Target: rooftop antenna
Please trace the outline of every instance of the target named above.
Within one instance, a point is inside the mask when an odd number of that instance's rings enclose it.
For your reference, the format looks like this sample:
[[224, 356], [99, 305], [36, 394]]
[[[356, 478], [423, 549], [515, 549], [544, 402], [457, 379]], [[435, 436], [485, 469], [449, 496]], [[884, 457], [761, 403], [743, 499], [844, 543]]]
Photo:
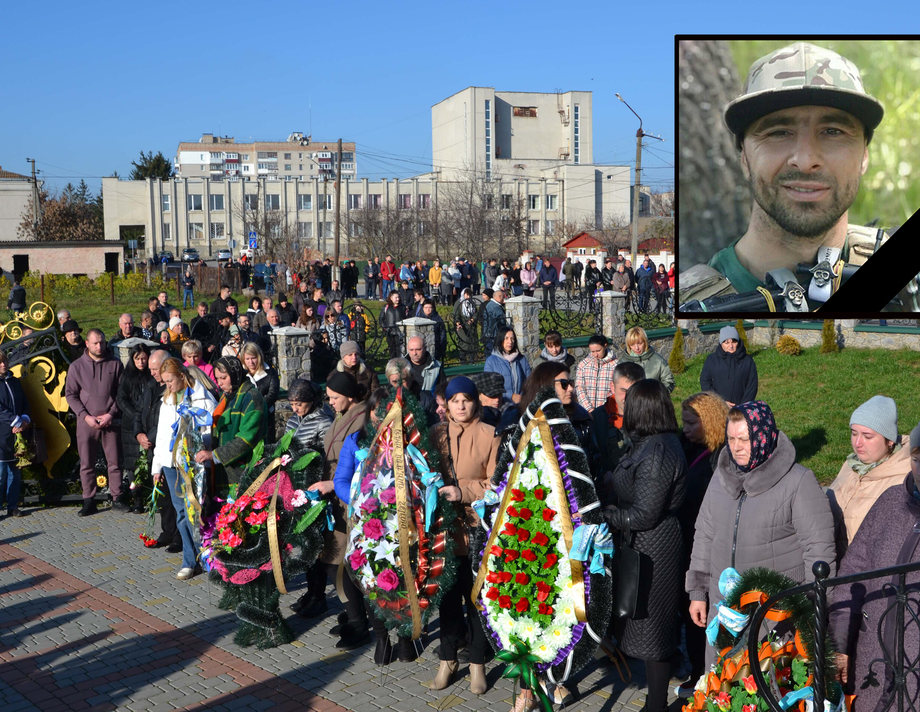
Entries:
[[312, 138], [312, 108], [311, 95], [308, 95], [309, 122], [309, 134]]

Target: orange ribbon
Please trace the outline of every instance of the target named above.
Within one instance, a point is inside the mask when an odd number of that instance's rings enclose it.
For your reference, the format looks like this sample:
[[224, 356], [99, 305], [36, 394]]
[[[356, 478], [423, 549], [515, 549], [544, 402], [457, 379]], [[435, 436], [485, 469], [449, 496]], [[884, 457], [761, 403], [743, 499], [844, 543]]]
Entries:
[[[769, 597], [764, 592], [753, 590], [742, 594], [740, 598], [739, 604], [742, 608], [752, 603], [761, 605], [767, 601]], [[784, 620], [791, 617], [792, 613], [789, 611], [772, 608], [766, 613], [765, 618], [776, 622]]]

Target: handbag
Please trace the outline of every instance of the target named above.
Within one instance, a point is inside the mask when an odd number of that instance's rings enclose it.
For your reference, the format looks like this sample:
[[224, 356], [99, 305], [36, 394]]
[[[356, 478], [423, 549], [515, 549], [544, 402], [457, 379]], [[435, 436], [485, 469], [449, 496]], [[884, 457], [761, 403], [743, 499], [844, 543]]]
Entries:
[[630, 518], [627, 513], [626, 522], [626, 529], [621, 533], [620, 542], [614, 556], [614, 566], [617, 577], [614, 593], [612, 607], [613, 616], [617, 618], [629, 619], [635, 616], [637, 607], [641, 574], [641, 555], [632, 545], [632, 539], [630, 527]]

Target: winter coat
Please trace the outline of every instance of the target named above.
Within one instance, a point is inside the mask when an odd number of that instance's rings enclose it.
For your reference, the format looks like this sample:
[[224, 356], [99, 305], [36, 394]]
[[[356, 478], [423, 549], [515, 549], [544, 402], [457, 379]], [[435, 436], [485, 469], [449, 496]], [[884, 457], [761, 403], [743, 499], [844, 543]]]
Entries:
[[117, 418], [119, 414], [117, 399], [118, 385], [124, 369], [120, 360], [115, 358], [106, 350], [101, 361], [93, 360], [87, 351], [70, 365], [65, 384], [65, 398], [77, 417], [78, 423], [83, 421], [86, 416], [101, 416], [107, 413]]
[[562, 267], [562, 272], [566, 279], [567, 280], [572, 280], [574, 273], [574, 269], [575, 265], [571, 261], [567, 260]]
[[901, 446], [899, 450], [861, 477], [845, 461], [837, 476], [828, 489], [827, 493], [835, 521], [835, 536], [839, 563], [857, 532], [863, 520], [881, 494], [889, 488], [901, 483], [906, 475], [911, 471], [909, 436], [901, 437]]
[[689, 568], [690, 557], [692, 549], [696, 522], [704, 497], [718, 462], [718, 458], [722, 448], [713, 453], [709, 451], [705, 445], [691, 442], [681, 434], [679, 437], [688, 465], [686, 481], [686, 492], [684, 502], [677, 514], [681, 527], [684, 547], [685, 571]]
[[11, 290], [9, 295], [7, 308], [17, 312], [23, 312], [26, 308], [26, 290], [20, 285], [16, 285]]
[[494, 300], [490, 300], [484, 306], [482, 312], [482, 336], [484, 340], [493, 339], [496, 337], [499, 327], [505, 325], [506, 321], [506, 315], [504, 307]]
[[673, 391], [675, 387], [675, 380], [672, 372], [666, 360], [650, 345], [640, 354], [636, 354], [627, 347], [626, 351], [621, 358], [621, 361], [631, 361], [643, 367], [647, 379], [659, 380], [667, 389], [669, 393]]
[[331, 323], [325, 320], [321, 328], [327, 335], [327, 341], [329, 348], [337, 352], [342, 343], [348, 339], [348, 328], [342, 320], [337, 318]]
[[299, 313], [290, 302], [285, 307], [279, 306], [275, 307], [280, 317], [280, 327], [292, 326], [297, 320]]
[[416, 377], [422, 391], [433, 392], [436, 386], [445, 380], [446, 376], [442, 365], [438, 360], [434, 359], [430, 352], [426, 352], [424, 362], [418, 365], [414, 364], [407, 353], [404, 357], [409, 365], [410, 369]]
[[389, 261], [383, 261], [380, 266], [380, 275], [382, 279], [387, 281], [395, 279], [398, 272], [398, 266]]
[[[612, 532], [631, 532], [630, 543], [642, 556], [644, 565], [640, 570], [639, 593], [635, 617], [628, 619], [617, 619], [617, 636], [621, 648], [626, 654], [644, 660], [666, 660], [675, 652], [679, 641], [678, 609], [681, 599], [681, 578], [684, 571], [681, 530], [676, 514], [683, 503], [685, 495], [687, 464], [676, 433], [663, 433], [635, 440], [617, 466], [611, 477], [606, 478], [602, 496], [605, 517]], [[611, 503], [611, 493], [616, 499], [616, 504]]]
[[[885, 656], [879, 640], [879, 624], [882, 623], [882, 637], [889, 655], [895, 656], [897, 650], [896, 629], [897, 615], [895, 590], [882, 588], [888, 584], [898, 586], [898, 576], [866, 580], [829, 589], [829, 629], [837, 651], [848, 655], [848, 683], [844, 686], [847, 694], [857, 693], [854, 706], [856, 712], [881, 711], [887, 703], [892, 711], [898, 708], [897, 700], [891, 701], [892, 671], [884, 665], [876, 663], [871, 667], [877, 683], [869, 685], [870, 663]], [[866, 515], [840, 565], [839, 576], [845, 576], [905, 564], [920, 562], [920, 534], [914, 524], [920, 519], [920, 505], [913, 495], [915, 485], [910, 474], [882, 493]], [[909, 596], [903, 633], [905, 668], [920, 654], [920, 630], [911, 620], [911, 610], [916, 610], [917, 591], [920, 587], [920, 572], [915, 571], [906, 575]], [[905, 692], [904, 709], [916, 708], [920, 700], [920, 673], [915, 669], [904, 671], [907, 685]], [[891, 608], [884, 622], [881, 617]]]
[[479, 519], [470, 505], [482, 497], [495, 470], [499, 444], [494, 428], [477, 418], [467, 423], [461, 424], [449, 418], [446, 423], [440, 423], [431, 430], [431, 437], [440, 454], [441, 470], [445, 484], [460, 487], [461, 499], [458, 504], [460, 520], [465, 526], [456, 527], [454, 537], [458, 547], [455, 553], [459, 556], [468, 556], [469, 528], [479, 526]]
[[[724, 447], [697, 517], [690, 568], [686, 576], [685, 589], [693, 601], [709, 601], [708, 621], [715, 615], [715, 606], [723, 599], [717, 586], [723, 569], [734, 567], [740, 574], [753, 567], [768, 567], [798, 582], [813, 580], [812, 565], [818, 561], [826, 561], [835, 571], [834, 525], [829, 503], [812, 471], [795, 463], [796, 450], [785, 433], [780, 431], [776, 448], [768, 460], [747, 473], [742, 473], [730, 458], [728, 449]], [[707, 645], [706, 667], [714, 661], [715, 649]]]
[[596, 481], [603, 475], [606, 468], [606, 463], [600, 445], [595, 436], [592, 415], [588, 411], [574, 401], [570, 408], [566, 408], [566, 413], [574, 430], [578, 436], [579, 444], [585, 452], [590, 468], [590, 476]]
[[428, 272], [428, 282], [433, 286], [439, 286], [441, 282], [442, 276], [442, 267], [431, 267]]
[[362, 385], [366, 388], [366, 394], [368, 395], [380, 385], [378, 377], [372, 368], [366, 364], [363, 360], [359, 359], [358, 364], [355, 368], [348, 368], [340, 358], [335, 367], [331, 370], [326, 378], [327, 382], [336, 371], [350, 374]]
[[[29, 402], [19, 380], [8, 371], [5, 378], [0, 378], [0, 462], [8, 463], [16, 461], [15, 450], [15, 435], [12, 431], [12, 427], [22, 427], [24, 422], [31, 422]], [[19, 503], [11, 502], [7, 504], [11, 509]]]
[[629, 290], [631, 283], [630, 276], [624, 271], [623, 273], [616, 271], [611, 279], [611, 290], [622, 292], [624, 293]]
[[725, 353], [720, 344], [716, 346], [715, 351], [708, 356], [704, 364], [700, 378], [701, 391], [714, 391], [730, 404], [739, 404], [755, 400], [758, 388], [758, 381], [756, 365], [752, 357], [748, 355], [744, 344], [739, 342], [734, 354]]
[[502, 375], [504, 382], [504, 397], [510, 401], [513, 395], [522, 393], [524, 382], [531, 372], [531, 368], [526, 358], [519, 352], [512, 362], [507, 360], [496, 348], [485, 362], [483, 372], [494, 372]]
[[612, 397], [608, 397], [604, 404], [595, 409], [591, 412], [594, 436], [599, 448], [604, 466], [602, 474], [607, 471], [615, 471], [616, 467], [627, 448], [627, 440], [622, 429], [622, 415], [617, 412], [616, 400]]
[[144, 392], [153, 379], [148, 370], [132, 383], [125, 377], [120, 380], [116, 401], [121, 413], [122, 420], [121, 427], [122, 454], [123, 458], [122, 465], [123, 470], [133, 471], [140, 451], [140, 447], [134, 433], [134, 424], [137, 406], [142, 402]]
[[[353, 403], [347, 412], [337, 414], [334, 421], [325, 434], [324, 441], [325, 457], [323, 475], [323, 481], [332, 481], [336, 470], [345, 439], [362, 428], [365, 414], [365, 407], [363, 403]], [[324, 564], [339, 564], [343, 561], [346, 542], [346, 510], [338, 497], [332, 493], [331, 498], [335, 523], [333, 532], [324, 532], [325, 545], [320, 558]]]
[[291, 415], [286, 424], [286, 431], [293, 431], [296, 440], [305, 447], [318, 452], [320, 456], [324, 456], [324, 437], [334, 419], [334, 413], [328, 404], [323, 404], [301, 418], [296, 413]]
[[[150, 466], [150, 474], [160, 474], [164, 468], [174, 468], [173, 455], [170, 445], [173, 435], [173, 425], [179, 418], [177, 410], [179, 404], [183, 403], [184, 393], [177, 394], [181, 397], [178, 403], [175, 402], [174, 394], [169, 393], [164, 395], [166, 401], [161, 398], [153, 460]], [[197, 382], [193, 386], [190, 398], [191, 406], [203, 409], [210, 413], [214, 411], [216, 403], [212, 395]], [[208, 441], [203, 444], [208, 448]]]
[[254, 450], [258, 443], [265, 439], [268, 414], [267, 408], [259, 390], [248, 379], [243, 381], [232, 400], [224, 394], [218, 407], [221, 412], [212, 427], [215, 454], [220, 462], [218, 469], [217, 484], [221, 490], [239, 482], [240, 476], [250, 461]]
[[278, 398], [280, 387], [280, 380], [277, 371], [271, 367], [265, 366], [256, 375], [247, 375], [251, 383], [256, 386], [265, 403], [267, 413], [274, 413], [274, 406]]
[[647, 292], [651, 290], [653, 282], [654, 270], [651, 266], [647, 268], [641, 265], [635, 270], [635, 275], [640, 292]]
[[143, 391], [134, 416], [132, 433], [135, 439], [142, 433], [146, 435], [151, 444], [155, 444], [158, 430], [159, 411], [165, 386], [152, 379], [147, 384]]
[[576, 396], [579, 403], [590, 412], [604, 404], [609, 393], [612, 380], [613, 372], [618, 362], [612, 350], [608, 350], [603, 359], [600, 361], [590, 354], [579, 363], [575, 374]]
[[538, 274], [535, 270], [523, 268], [520, 272], [520, 278], [522, 286], [525, 290], [531, 291], [537, 289]]
[[563, 347], [558, 356], [555, 357], [551, 356], [545, 347], [541, 352], [540, 357], [542, 362], [543, 361], [562, 363], [571, 373], [571, 371], [575, 364], [575, 357], [571, 354]]
[[[545, 262], [539, 271], [538, 278], [539, 286], [545, 286], [548, 288], [555, 287], [558, 282], [558, 273], [555, 267], [550, 262]], [[550, 282], [550, 285], [543, 285], [546, 281]]]
[[585, 271], [585, 280], [584, 284], [585, 288], [593, 291], [598, 288], [598, 283], [601, 283], [601, 288], [603, 288], [601, 271], [596, 267], [589, 267]]
[[485, 283], [489, 285], [493, 284], [500, 273], [500, 268], [497, 264], [493, 265], [490, 264], [485, 267], [483, 273], [483, 279]]

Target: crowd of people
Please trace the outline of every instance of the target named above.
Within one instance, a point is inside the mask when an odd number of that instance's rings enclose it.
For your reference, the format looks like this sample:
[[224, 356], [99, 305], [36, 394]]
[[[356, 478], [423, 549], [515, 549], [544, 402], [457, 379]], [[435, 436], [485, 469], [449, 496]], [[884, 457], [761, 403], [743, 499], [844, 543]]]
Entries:
[[[624, 352], [615, 353], [604, 335], [594, 335], [582, 360], [567, 351], [556, 331], [547, 334], [538, 362], [532, 365], [518, 347], [514, 330], [497, 317], [482, 373], [447, 378], [442, 361], [421, 336], [392, 343], [382, 381], [362, 357], [361, 327], [341, 311], [345, 294], [332, 279], [326, 292], [314, 281], [300, 281], [294, 301], [254, 298], [243, 313], [225, 286], [211, 303], [200, 302], [189, 325], [163, 292], [151, 299], [137, 327], [131, 314], [123, 314], [109, 339], [98, 327], [83, 333], [66, 309], [57, 313], [65, 350], [71, 359], [64, 392], [75, 418], [83, 501], [80, 517], [97, 513], [97, 454], [104, 451], [113, 510], [145, 512], [152, 482], [164, 482], [168, 496], [159, 500], [160, 530], [155, 544], [184, 557], [176, 578], [186, 580], [202, 571], [184, 504], [171, 439], [184, 407], [209, 413], [194, 460], [208, 469], [208, 498], [226, 499], [259, 442], [275, 441], [275, 410], [281, 394], [267, 335], [278, 326], [296, 324], [313, 332], [316, 347], [334, 354], [321, 373], [303, 374], [286, 389], [291, 413], [283, 425], [300, 443], [322, 455], [323, 477], [311, 488], [333, 503], [334, 525], [317, 564], [306, 574], [306, 590], [290, 607], [300, 616], [317, 619], [328, 614], [327, 589], [335, 583], [347, 533], [346, 511], [358, 444], [376, 432], [376, 405], [402, 387], [416, 396], [440, 454], [445, 499], [458, 505], [458, 579], [441, 603], [439, 669], [430, 686], [441, 690], [456, 682], [461, 656], [469, 663], [470, 691], [480, 695], [489, 687], [483, 668], [492, 655], [471, 598], [474, 578], [468, 551], [469, 529], [480, 525], [471, 505], [490, 485], [499, 452], [538, 392], [553, 388], [580, 440], [610, 530], [651, 562], [640, 570], [642, 598], [633, 614], [611, 620], [608, 632], [623, 652], [645, 662], [648, 684], [645, 710], [664, 712], [670, 678], [680, 673], [679, 695], [687, 697], [717, 654], [702, 635], [720, 600], [719, 579], [724, 568], [770, 567], [796, 581], [808, 581], [818, 560], [843, 573], [920, 560], [920, 534], [914, 524], [920, 514], [920, 425], [909, 436], [899, 434], [895, 401], [879, 395], [854, 409], [849, 426], [853, 450], [826, 494], [811, 471], [799, 463], [795, 446], [758, 393], [757, 366], [733, 326], [724, 327], [702, 370], [699, 392], [682, 401], [679, 424], [671, 399], [675, 378], [640, 326], [626, 332]], [[892, 592], [858, 585], [833, 589], [830, 625], [838, 645], [841, 676], [851, 687], [863, 681], [879, 644], [874, 635], [859, 635], [860, 616], [879, 614]], [[0, 351], [0, 502], [12, 517], [20, 514], [16, 438], [31, 426], [29, 402]], [[413, 661], [420, 651], [407, 639], [392, 641], [347, 575], [343, 587], [347, 603], [332, 628], [339, 649], [353, 650], [376, 638], [375, 662]], [[382, 321], [403, 319], [401, 290], [388, 289]], [[434, 299], [416, 287], [412, 302], [428, 316]], [[473, 290], [462, 287], [455, 311], [462, 320]], [[535, 709], [534, 695], [526, 690], [515, 702], [515, 710]], [[109, 348], [135, 337], [124, 364]], [[557, 703], [572, 700], [575, 692], [559, 685], [552, 692]], [[193, 337], [216, 322], [219, 330], [203, 341]], [[683, 665], [678, 651], [683, 628], [687, 660]], [[500, 302], [504, 285], [485, 303]], [[888, 694], [876, 688], [863, 696]]]

